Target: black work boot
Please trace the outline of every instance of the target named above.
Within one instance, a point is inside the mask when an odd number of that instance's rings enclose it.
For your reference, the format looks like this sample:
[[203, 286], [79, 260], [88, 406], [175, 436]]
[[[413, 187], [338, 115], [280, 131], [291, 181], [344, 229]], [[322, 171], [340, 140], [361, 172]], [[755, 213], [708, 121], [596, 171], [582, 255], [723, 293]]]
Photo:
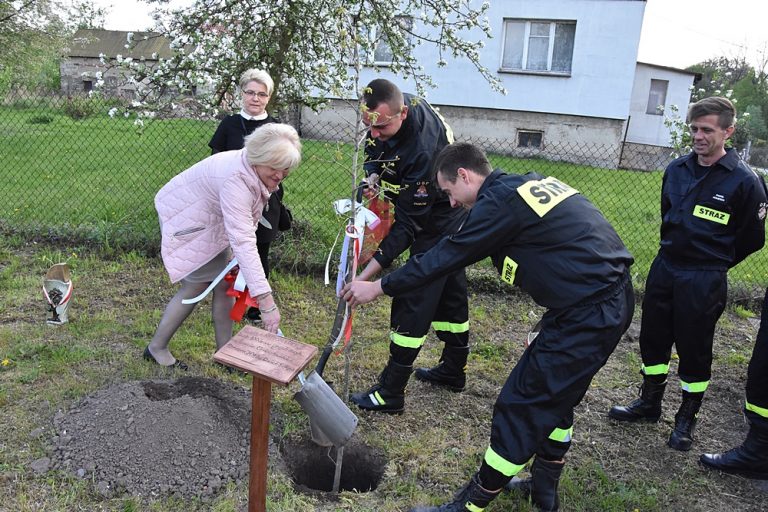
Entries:
[[702, 454], [699, 461], [706, 466], [726, 473], [738, 475], [753, 479], [768, 480], [768, 429], [758, 429], [753, 425], [750, 429], [746, 439], [743, 444], [722, 454]]
[[415, 376], [417, 380], [428, 382], [432, 384], [444, 387], [454, 392], [460, 392], [464, 390], [466, 381], [466, 365], [469, 352], [469, 347], [458, 347], [445, 345], [440, 361], [436, 366], [430, 369], [426, 368], [419, 368], [415, 370]]
[[408, 380], [412, 372], [412, 365], [402, 365], [395, 362], [390, 358], [386, 366], [380, 375], [377, 383], [365, 392], [351, 394], [350, 400], [364, 410], [394, 414], [402, 413], [404, 409], [404, 395]]
[[504, 487], [508, 490], [512, 491], [516, 490], [522, 492], [526, 497], [530, 497], [532, 503], [539, 511], [548, 512], [556, 512], [559, 508], [559, 500], [557, 492], [560, 477], [564, 466], [564, 462], [555, 462], [549, 461], [536, 457], [530, 469], [532, 477], [524, 479], [515, 477]]
[[620, 421], [634, 422], [639, 421], [657, 422], [661, 415], [661, 405], [666, 385], [667, 384], [666, 375], [652, 375], [648, 376], [643, 374], [643, 383], [640, 389], [640, 397], [636, 399], [626, 406], [613, 406], [610, 410], [608, 414], [610, 418]]
[[668, 445], [672, 448], [681, 451], [686, 451], [690, 450], [693, 442], [693, 435], [697, 420], [697, 414], [701, 406], [703, 397], [703, 393], [692, 393], [683, 391], [683, 400], [679, 409], [675, 417], [675, 426], [669, 438]]
[[439, 506], [429, 506], [412, 508], [409, 512], [453, 512], [482, 511], [494, 499], [498, 496], [500, 489], [494, 492], [484, 489], [480, 484], [479, 479], [476, 473], [467, 485], [461, 488], [454, 496], [453, 501]]

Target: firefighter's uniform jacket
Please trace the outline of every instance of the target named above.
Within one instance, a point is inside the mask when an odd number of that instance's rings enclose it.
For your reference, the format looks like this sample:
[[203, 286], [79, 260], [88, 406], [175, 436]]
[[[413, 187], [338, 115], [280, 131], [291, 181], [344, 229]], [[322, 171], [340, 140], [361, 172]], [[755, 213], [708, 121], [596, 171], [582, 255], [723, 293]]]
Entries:
[[542, 318], [542, 328], [535, 340], [525, 352], [505, 383], [495, 404], [490, 445], [485, 455], [485, 463], [507, 478], [518, 472], [534, 453], [553, 461], [563, 455], [570, 443], [574, 407], [581, 401], [594, 375], [605, 363], [631, 321], [634, 308], [634, 297], [628, 270], [633, 260], [618, 235], [599, 210], [576, 190], [556, 179], [535, 174], [507, 175], [497, 169], [484, 180], [476, 201], [460, 231], [444, 239], [426, 254], [412, 258], [405, 266], [382, 278], [382, 290], [393, 297], [490, 256], [504, 281], [522, 288], [539, 304], [549, 309]]
[[668, 374], [672, 345], [676, 346], [679, 359], [678, 372], [683, 390], [693, 393], [703, 393], [708, 386], [711, 374], [712, 348], [715, 325], [725, 307], [727, 295], [727, 270], [764, 245], [765, 237], [766, 190], [763, 180], [742, 162], [736, 150], [728, 149], [723, 157], [709, 168], [699, 166], [695, 152], [670, 162], [664, 174], [661, 193], [661, 235], [660, 250], [649, 271], [644, 299], [640, 343], [644, 375]]
[[[381, 242], [373, 257], [384, 268], [389, 267], [395, 258], [410, 248], [410, 256], [425, 252], [437, 243], [442, 237], [457, 231], [465, 216], [463, 210], [451, 208], [449, 200], [431, 181], [432, 164], [439, 151], [454, 140], [452, 131], [442, 118], [425, 100], [405, 93], [404, 101], [408, 108], [407, 116], [398, 132], [386, 141], [371, 139], [366, 147], [366, 161], [364, 165], [366, 174], [378, 173], [380, 189], [394, 206], [394, 221], [389, 233]], [[398, 297], [392, 303], [390, 323], [390, 339], [399, 363], [408, 365], [413, 362], [432, 324], [439, 339], [451, 346], [466, 347], [468, 343], [468, 313], [466, 275], [462, 267], [434, 282], [429, 286]]]

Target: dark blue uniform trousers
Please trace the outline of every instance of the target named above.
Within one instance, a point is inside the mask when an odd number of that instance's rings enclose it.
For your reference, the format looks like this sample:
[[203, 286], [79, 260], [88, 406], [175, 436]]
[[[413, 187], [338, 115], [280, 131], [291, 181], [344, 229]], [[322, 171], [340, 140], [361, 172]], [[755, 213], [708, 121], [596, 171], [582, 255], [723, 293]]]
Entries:
[[[541, 331], [524, 353], [506, 381], [494, 406], [490, 447], [505, 460], [516, 465], [522, 465], [535, 454], [550, 461], [566, 454], [559, 446], [569, 447], [570, 443], [552, 443], [548, 436], [557, 428], [569, 428], [573, 421], [573, 409], [579, 404], [586, 393], [594, 376], [605, 364], [631, 322], [635, 304], [632, 284], [627, 274], [599, 297], [569, 308], [548, 310], [542, 317]], [[503, 480], [492, 482], [482, 481], [492, 489], [505, 484]]]
[[683, 268], [675, 265], [662, 255], [658, 255], [652, 264], [646, 284], [639, 342], [643, 364], [648, 367], [670, 363], [672, 345], [676, 346], [679, 359], [678, 375], [684, 383], [708, 383], [711, 376], [712, 350], [715, 326], [725, 307], [727, 296], [727, 270], [707, 270]]
[[746, 388], [746, 415], [750, 423], [768, 432], [768, 291], [767, 289], [762, 309], [761, 322], [751, 359], [749, 363]]

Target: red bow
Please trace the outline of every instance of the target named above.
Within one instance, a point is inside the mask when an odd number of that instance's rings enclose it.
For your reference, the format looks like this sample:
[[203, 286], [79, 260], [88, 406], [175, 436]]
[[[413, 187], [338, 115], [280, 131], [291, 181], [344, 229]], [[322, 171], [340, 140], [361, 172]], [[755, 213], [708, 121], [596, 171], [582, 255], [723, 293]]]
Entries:
[[239, 266], [236, 266], [223, 278], [230, 283], [226, 293], [229, 296], [235, 297], [235, 302], [230, 312], [230, 317], [233, 321], [240, 322], [242, 319], [248, 307], [258, 307], [258, 301], [249, 295], [247, 285], [243, 291], [235, 290], [234, 286], [239, 270]]

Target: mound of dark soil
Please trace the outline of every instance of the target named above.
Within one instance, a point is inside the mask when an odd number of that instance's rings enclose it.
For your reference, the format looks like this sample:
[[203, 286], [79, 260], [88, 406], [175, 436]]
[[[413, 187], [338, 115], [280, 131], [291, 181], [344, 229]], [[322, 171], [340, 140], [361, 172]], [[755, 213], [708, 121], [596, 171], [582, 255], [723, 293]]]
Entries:
[[118, 490], [145, 497], [172, 494], [180, 497], [209, 496], [225, 486], [227, 482], [245, 479], [248, 473], [251, 399], [249, 390], [211, 379], [196, 377], [187, 377], [176, 380], [133, 382], [124, 383], [101, 390], [77, 403], [66, 413], [60, 413], [53, 419], [56, 430], [51, 468], [71, 471], [82, 478], [93, 479], [99, 492], [107, 496]]

